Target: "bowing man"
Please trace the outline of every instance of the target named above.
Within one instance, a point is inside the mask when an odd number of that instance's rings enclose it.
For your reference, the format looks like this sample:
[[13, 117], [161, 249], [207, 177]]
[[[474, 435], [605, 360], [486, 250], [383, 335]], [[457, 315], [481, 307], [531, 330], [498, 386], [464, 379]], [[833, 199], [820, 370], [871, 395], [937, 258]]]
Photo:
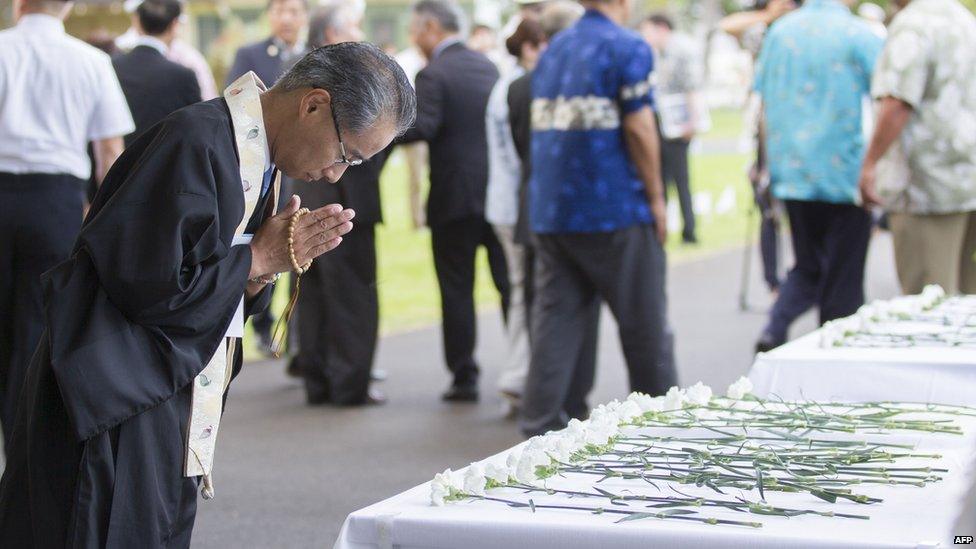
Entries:
[[279, 171], [296, 179], [337, 181], [352, 158], [370, 158], [413, 123], [416, 102], [408, 80], [395, 61], [371, 44], [348, 43], [316, 49], [300, 61], [269, 91], [251, 72], [236, 80], [220, 98], [179, 109], [136, 139], [110, 170], [84, 224], [71, 257], [44, 276], [47, 330], [29, 367], [0, 490], [0, 547], [189, 547], [198, 487], [206, 498], [213, 497], [214, 448], [227, 387], [241, 367], [240, 339], [245, 317], [267, 306], [271, 282], [280, 274], [335, 248], [351, 229], [354, 212], [334, 203], [306, 213], [296, 196], [275, 216]]

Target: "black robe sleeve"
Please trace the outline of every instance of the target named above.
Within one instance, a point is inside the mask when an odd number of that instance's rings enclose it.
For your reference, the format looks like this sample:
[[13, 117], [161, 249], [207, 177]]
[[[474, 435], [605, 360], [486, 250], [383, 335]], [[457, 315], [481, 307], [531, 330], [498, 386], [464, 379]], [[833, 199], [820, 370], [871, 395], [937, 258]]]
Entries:
[[113, 167], [80, 234], [72, 258], [46, 275], [46, 297], [52, 365], [75, 435], [82, 441], [172, 397], [201, 371], [221, 343], [246, 286], [251, 261], [250, 246], [231, 246], [234, 232], [244, 212], [236, 152], [226, 110], [213, 115], [213, 101], [179, 111], [135, 141]]

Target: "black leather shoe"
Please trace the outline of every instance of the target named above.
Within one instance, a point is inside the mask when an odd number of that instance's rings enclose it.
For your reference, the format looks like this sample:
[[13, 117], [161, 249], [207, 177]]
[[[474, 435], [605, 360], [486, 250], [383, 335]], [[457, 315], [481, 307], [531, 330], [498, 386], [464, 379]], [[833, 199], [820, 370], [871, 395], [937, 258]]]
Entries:
[[323, 394], [307, 395], [306, 399], [308, 405], [313, 406], [319, 406], [331, 404], [331, 401], [327, 394], [321, 393]]
[[474, 385], [454, 385], [442, 395], [442, 400], [450, 402], [478, 402], [479, 394], [477, 387]]
[[311, 406], [316, 406], [333, 405], [338, 407], [349, 408], [365, 406], [373, 406], [386, 404], [387, 398], [383, 392], [371, 387], [368, 392], [364, 400], [352, 402], [334, 402], [324, 393], [312, 395], [307, 395], [307, 403]]
[[289, 361], [286, 367], [285, 371], [287, 376], [294, 378], [304, 378], [303, 373], [300, 365], [296, 357], [292, 357]]
[[764, 332], [756, 343], [755, 348], [756, 354], [770, 351], [783, 344], [785, 341], [777, 339], [767, 332]]

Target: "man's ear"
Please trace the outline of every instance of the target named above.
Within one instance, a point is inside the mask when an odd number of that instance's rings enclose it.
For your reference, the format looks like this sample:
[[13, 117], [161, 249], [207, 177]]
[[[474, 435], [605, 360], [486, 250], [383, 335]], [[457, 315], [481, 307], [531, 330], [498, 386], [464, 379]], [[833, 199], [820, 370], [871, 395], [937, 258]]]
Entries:
[[302, 96], [300, 104], [300, 116], [304, 116], [316, 114], [321, 110], [329, 108], [331, 101], [331, 96], [327, 90], [315, 88], [310, 90]]

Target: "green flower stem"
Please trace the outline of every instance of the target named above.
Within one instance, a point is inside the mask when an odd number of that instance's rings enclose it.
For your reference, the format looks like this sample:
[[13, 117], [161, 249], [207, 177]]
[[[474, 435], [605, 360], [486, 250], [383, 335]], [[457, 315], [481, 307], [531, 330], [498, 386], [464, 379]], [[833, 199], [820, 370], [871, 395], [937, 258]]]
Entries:
[[678, 507], [721, 507], [740, 512], [749, 512], [754, 513], [761, 509], [760, 514], [782, 514], [786, 515], [813, 514], [823, 516], [868, 520], [870, 516], [803, 509], [782, 508], [742, 499], [735, 501], [705, 498], [637, 495], [616, 495], [602, 490], [597, 493], [536, 487], [529, 485], [517, 483], [504, 486], [529, 492], [542, 492], [550, 495], [557, 494], [567, 495], [571, 497], [604, 498], [609, 499], [611, 504], [615, 501], [635, 501], [660, 503]]
[[761, 522], [740, 521], [696, 516], [670, 514], [666, 511], [651, 513], [609, 508], [546, 504], [526, 503], [494, 497], [484, 496], [477, 499], [502, 503], [513, 507], [530, 508], [534, 511], [538, 509], [554, 509], [586, 511], [595, 514], [618, 514], [639, 519], [648, 518], [656, 518], [670, 520], [680, 520], [698, 522], [713, 525], [719, 524], [759, 528], [763, 527]]
[[[684, 476], [676, 475], [635, 474], [610, 470], [591, 470], [574, 468], [576, 469], [560, 469], [560, 472], [565, 472], [592, 475], [600, 475], [605, 478], [641, 479], [646, 481], [650, 479], [675, 482], [683, 484], [710, 485], [713, 489], [727, 487], [746, 489], [756, 488], [756, 478], [751, 476], [711, 473], [692, 473]], [[847, 499], [856, 503], [868, 504], [881, 502], [881, 499], [853, 493], [848, 490], [841, 490], [836, 487], [863, 483], [850, 481], [835, 481], [823, 482], [823, 485], [811, 481], [801, 482], [772, 477], [765, 477], [762, 487], [766, 490], [794, 492], [808, 492], [815, 496], [824, 495], [829, 497]], [[885, 484], [903, 484], [900, 482], [885, 482]], [[917, 486], [917, 483], [903, 483]]]

